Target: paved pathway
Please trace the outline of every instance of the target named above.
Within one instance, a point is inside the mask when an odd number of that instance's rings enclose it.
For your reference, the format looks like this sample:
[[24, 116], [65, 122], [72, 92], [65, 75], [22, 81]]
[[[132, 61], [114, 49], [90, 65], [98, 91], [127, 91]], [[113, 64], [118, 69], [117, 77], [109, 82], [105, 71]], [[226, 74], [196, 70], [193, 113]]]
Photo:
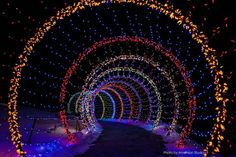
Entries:
[[165, 149], [163, 140], [162, 140], [161, 136], [155, 135], [139, 127], [124, 124], [112, 122], [100, 122], [104, 130], [103, 131], [99, 138], [95, 141], [93, 146], [84, 154], [75, 156], [76, 157], [159, 157], [164, 156], [163, 153], [166, 149]]

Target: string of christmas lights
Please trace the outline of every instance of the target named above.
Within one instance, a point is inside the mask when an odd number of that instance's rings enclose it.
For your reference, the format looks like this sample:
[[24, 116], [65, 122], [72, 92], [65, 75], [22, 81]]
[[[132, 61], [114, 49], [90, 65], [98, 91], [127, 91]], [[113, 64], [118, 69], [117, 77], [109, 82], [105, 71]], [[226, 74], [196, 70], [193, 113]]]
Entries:
[[[34, 36], [27, 43], [22, 54], [19, 57], [19, 61], [14, 68], [13, 77], [11, 81], [11, 86], [9, 92], [8, 112], [9, 116], [8, 120], [9, 124], [9, 129], [11, 133], [12, 141], [16, 148], [16, 152], [21, 156], [26, 156], [26, 153], [23, 149], [22, 136], [19, 130], [18, 121], [18, 113], [17, 111], [18, 99], [21, 83], [22, 78], [26, 78], [23, 75], [28, 66], [28, 63], [31, 63], [30, 56], [34, 54], [37, 55], [36, 51], [40, 45], [38, 44], [44, 42], [43, 37], [46, 41], [52, 35], [49, 31], [56, 32], [56, 28], [63, 29], [60, 25], [60, 21], [66, 21], [70, 18], [69, 23], [72, 24], [70, 17], [74, 17], [75, 15], [82, 16], [83, 12], [84, 11], [89, 8], [94, 9], [105, 6], [105, 8], [111, 4], [118, 5], [132, 4], [148, 10], [148, 12], [159, 12], [159, 19], [163, 16], [168, 17], [173, 25], [179, 25], [184, 29], [183, 34], [188, 34], [192, 40], [189, 45], [194, 42], [200, 47], [199, 52], [200, 57], [196, 57], [193, 62], [197, 64], [193, 67], [186, 58], [191, 58], [191, 55], [195, 56], [189, 49], [181, 49], [177, 47], [175, 51], [173, 48], [170, 50], [175, 52], [175, 56], [168, 51], [158, 47], [156, 43], [136, 37], [128, 38], [129, 32], [125, 29], [124, 25], [118, 25], [118, 19], [114, 18], [115, 22], [114, 23], [116, 27], [117, 25], [122, 32], [116, 34], [114, 30], [104, 24], [103, 25], [107, 33], [106, 35], [102, 35], [100, 30], [93, 32], [92, 28], [87, 30], [91, 32], [84, 37], [85, 38], [89, 39], [90, 43], [96, 43], [95, 47], [90, 47], [92, 44], [85, 44], [79, 47], [89, 47], [89, 49], [86, 54], [88, 54], [98, 48], [104, 46], [96, 42], [111, 36], [120, 36], [122, 37], [112, 38], [105, 44], [132, 41], [152, 47], [173, 62], [180, 69], [182, 77], [187, 84], [186, 84], [188, 92], [192, 99], [188, 103], [190, 111], [187, 125], [181, 134], [182, 141], [191, 133], [192, 124], [195, 119], [195, 111], [199, 111], [202, 110], [216, 100], [215, 111], [217, 114], [213, 129], [208, 140], [205, 150], [205, 156], [212, 154], [214, 155], [220, 151], [221, 142], [224, 138], [223, 135], [225, 128], [226, 112], [226, 104], [228, 100], [225, 96], [228, 89], [227, 84], [225, 83], [222, 69], [215, 54], [215, 50], [211, 48], [207, 45], [208, 42], [206, 36], [198, 30], [198, 27], [191, 22], [189, 17], [183, 16], [180, 10], [174, 8], [171, 4], [167, 3], [163, 4], [156, 1], [133, 0], [123, 1], [115, 0], [96, 2], [89, 0], [75, 3], [57, 12], [56, 16], [53, 16], [38, 29]], [[54, 99], [59, 99], [60, 118], [70, 141], [75, 142], [75, 139], [68, 129], [69, 125], [67, 121], [65, 108], [66, 88], [69, 79], [73, 74], [73, 72], [76, 68], [77, 64], [75, 61], [74, 64], [66, 73], [63, 81], [63, 77], [52, 74], [53, 72], [46, 73], [41, 71], [42, 75], [44, 75], [48, 78], [62, 80], [61, 91], [60, 96], [45, 95], [45, 97], [51, 97]], [[150, 38], [157, 41], [166, 47], [169, 44], [164, 44], [164, 39], [167, 43], [171, 43], [171, 39], [165, 39], [161, 33], [156, 39], [154, 35]], [[139, 31], [133, 28], [132, 22], [129, 22], [131, 32], [136, 36], [145, 37], [144, 31]], [[204, 94], [215, 89], [214, 100], [210, 96], [208, 99], [204, 99]], [[85, 112], [89, 113], [90, 107], [89, 101], [86, 100], [85, 108]], [[200, 59], [204, 59], [206, 63], [203, 67], [196, 63]], [[65, 37], [70, 42], [74, 39], [70, 37], [70, 33], [67, 34], [62, 30], [62, 34], [66, 34]], [[207, 78], [210, 77], [211, 82], [208, 81], [209, 84], [203, 83], [203, 78]], [[80, 55], [79, 62], [86, 58], [87, 55]], [[200, 69], [208, 69], [201, 75], [196, 74], [197, 72], [205, 71]], [[65, 69], [69, 69], [61, 64], [58, 68]], [[181, 50], [189, 54], [183, 57], [184, 53], [180, 54]], [[52, 85], [52, 89], [58, 89], [57, 85]], [[96, 33], [97, 38], [91, 36], [91, 33]], [[50, 63], [51, 61], [41, 58], [46, 63]], [[56, 42], [56, 38], [52, 37], [52, 41]], [[199, 108], [195, 107], [198, 101]], [[101, 20], [97, 18], [100, 24], [102, 24]], [[58, 64], [51, 63], [54, 67]], [[135, 17], [133, 23], [138, 20]], [[137, 28], [142, 29], [141, 24]], [[45, 48], [54, 49], [49, 46]], [[175, 44], [170, 44], [170, 48]], [[76, 51], [71, 51], [73, 55]], [[197, 90], [194, 92], [192, 87]], [[57, 44], [63, 47], [63, 44]], [[65, 61], [71, 59], [65, 58]], [[158, 27], [156, 28], [163, 29], [162, 27]], [[19, 98], [24, 99], [21, 95]], [[168, 30], [172, 28], [166, 27]], [[75, 41], [71, 43], [77, 44]], [[65, 44], [63, 48], [67, 48]], [[78, 31], [79, 28], [74, 28]], [[189, 73], [187, 72], [186, 68], [188, 69]], [[93, 99], [89, 97], [88, 100]], [[78, 51], [82, 53], [83, 51]], [[34, 94], [34, 92], [29, 94]]]

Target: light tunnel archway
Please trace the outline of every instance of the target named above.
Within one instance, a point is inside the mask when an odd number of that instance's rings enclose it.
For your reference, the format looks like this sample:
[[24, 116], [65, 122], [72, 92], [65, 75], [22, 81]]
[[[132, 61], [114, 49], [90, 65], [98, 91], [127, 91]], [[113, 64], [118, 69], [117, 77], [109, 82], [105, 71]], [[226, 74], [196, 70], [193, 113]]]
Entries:
[[[214, 153], [219, 152], [220, 147], [220, 143], [223, 138], [224, 124], [226, 113], [226, 105], [227, 99], [223, 96], [227, 89], [227, 84], [219, 81], [223, 80], [223, 73], [218, 64], [219, 64], [217, 59], [214, 54], [214, 50], [208, 47], [206, 38], [203, 33], [198, 31], [197, 27], [190, 21], [188, 17], [184, 17], [179, 10], [174, 10], [173, 6], [166, 4], [162, 4], [157, 2], [139, 1], [129, 1], [125, 2], [116, 0], [118, 1], [103, 1], [99, 2], [89, 1], [85, 1], [76, 3], [58, 12], [56, 16], [54, 16], [40, 28], [33, 38], [30, 39], [25, 47], [24, 52], [19, 57], [19, 63], [15, 66], [14, 71], [14, 76], [11, 82], [12, 84], [9, 93], [9, 97], [10, 99], [8, 104], [9, 108], [9, 118], [10, 130], [12, 137], [13, 144], [16, 146], [17, 152], [20, 156], [25, 156], [26, 153], [23, 149], [22, 137], [18, 128], [17, 115], [17, 101], [21, 78], [23, 69], [28, 61], [28, 56], [32, 53], [35, 46], [44, 37], [46, 32], [49, 32], [53, 26], [56, 26], [56, 24], [59, 20], [72, 14], [76, 14], [78, 10], [85, 10], [86, 7], [98, 7], [104, 5], [108, 5], [107, 2], [116, 4], [123, 3], [127, 3], [134, 4], [138, 6], [145, 7], [155, 11], [157, 10], [161, 13], [167, 16], [185, 29], [190, 35], [193, 40], [201, 46], [202, 55], [204, 56], [208, 65], [209, 70], [214, 81], [213, 83], [215, 87], [215, 98], [218, 104], [216, 108], [217, 112], [217, 119], [210, 137], [205, 150], [205, 154]], [[72, 133], [69, 132], [68, 127], [69, 125], [66, 119], [66, 115], [64, 103], [64, 99], [66, 95], [65, 91], [62, 90], [60, 95], [61, 109], [60, 113], [62, 122], [65, 128], [65, 131], [68, 136], [70, 141], [74, 142], [76, 141]], [[194, 119], [195, 114], [196, 102], [189, 102], [194, 104], [190, 107], [194, 110], [190, 114], [190, 119], [188, 122], [188, 126], [191, 126]], [[157, 45], [142, 39], [143, 38], [135, 38], [134, 36], [133, 40], [144, 43], [152, 47], [158, 48]], [[181, 63], [176, 60], [178, 56], [176, 57], [169, 54], [170, 60], [175, 61], [181, 70], [186, 68], [180, 66]], [[67, 79], [72, 75], [72, 71], [77, 67], [73, 66], [68, 71], [64, 78]], [[187, 127], [182, 135], [184, 140], [190, 133], [189, 127]], [[187, 74], [182, 73], [183, 78], [186, 78], [187, 82], [191, 81]], [[128, 39], [128, 38], [119, 37], [117, 41], [122, 42]], [[62, 88], [66, 89], [67, 80], [62, 83]], [[85, 56], [80, 56], [79, 60], [82, 61]], [[202, 92], [199, 92], [197, 96], [200, 97]], [[203, 87], [203, 92], [208, 87]], [[89, 49], [88, 53], [93, 49]], [[194, 68], [190, 70], [194, 72]], [[47, 76], [53, 78], [55, 76]], [[188, 64], [184, 61], [181, 61], [186, 64]], [[97, 45], [102, 43], [96, 43]], [[135, 32], [134, 30], [131, 31]]]
[[[82, 59], [87, 58], [85, 57], [94, 51], [98, 48], [104, 45], [119, 41], [120, 42], [130, 41], [136, 43], [136, 42], [141, 43], [145, 45], [147, 44], [155, 49], [156, 53], [160, 53], [170, 59], [179, 70], [185, 82], [188, 92], [190, 99], [188, 102], [189, 106], [189, 110], [193, 110], [189, 112], [189, 114], [188, 121], [186, 126], [181, 134], [181, 140], [179, 141], [182, 141], [190, 134], [191, 130], [192, 123], [194, 119], [196, 104], [195, 98], [193, 95], [194, 91], [192, 87], [191, 79], [190, 78], [186, 78], [188, 75], [184, 67], [176, 57], [170, 52], [166, 50], [156, 43], [152, 41], [149, 41], [143, 38], [135, 37], [117, 37], [119, 38], [110, 39], [102, 41], [99, 43], [94, 44], [93, 48], [91, 48], [87, 50], [78, 57], [77, 61], [74, 61], [72, 65], [67, 71], [67, 73], [64, 78], [62, 86], [60, 96], [60, 100], [62, 104], [65, 98], [66, 86], [68, 82], [68, 80], [73, 74], [73, 73], [78, 65], [80, 64], [81, 60]], [[63, 124], [66, 124], [65, 112], [63, 112], [65, 111], [61, 112], [61, 117], [63, 117], [63, 119], [61, 120]], [[68, 126], [65, 126], [67, 133], [68, 131]], [[85, 82], [88, 82], [87, 78]], [[84, 111], [83, 108], [82, 111]], [[88, 111], [88, 106], [87, 109]]]
[[[170, 74], [160, 67], [159, 63], [155, 63], [153, 60], [144, 58], [144, 57], [139, 56], [135, 56], [129, 55], [131, 56], [122, 55], [120, 56], [115, 57], [117, 58], [113, 58], [108, 61], [106, 61], [103, 63], [100, 64], [104, 66], [109, 66], [109, 64], [115, 61], [120, 60], [126, 60], [124, 61], [131, 60], [138, 60], [140, 62], [144, 62], [148, 64], [150, 64], [155, 68], [157, 68], [166, 79], [170, 82], [172, 89], [174, 92], [174, 96], [176, 108], [177, 111], [174, 112], [178, 113], [180, 100], [179, 101], [179, 96], [177, 91], [176, 90], [175, 84], [173, 82], [172, 77], [171, 79]], [[101, 67], [97, 67], [94, 71], [97, 73], [99, 73], [99, 69], [101, 69]], [[175, 121], [176, 121], [177, 115], [175, 115], [176, 117], [172, 120]], [[86, 79], [86, 82], [88, 82], [92, 79]], [[160, 97], [160, 94], [156, 93], [157, 96]], [[95, 74], [95, 72], [92, 72], [94, 73], [90, 75], [96, 75]], [[172, 125], [175, 125], [173, 121]], [[189, 102], [191, 99], [192, 98], [189, 98]], [[155, 125], [156, 126], [158, 123], [155, 124]], [[160, 104], [161, 103], [157, 104], [160, 105]], [[91, 76], [89, 77], [92, 78]], [[156, 91], [158, 90], [153, 90]], [[159, 101], [161, 101], [160, 99]]]

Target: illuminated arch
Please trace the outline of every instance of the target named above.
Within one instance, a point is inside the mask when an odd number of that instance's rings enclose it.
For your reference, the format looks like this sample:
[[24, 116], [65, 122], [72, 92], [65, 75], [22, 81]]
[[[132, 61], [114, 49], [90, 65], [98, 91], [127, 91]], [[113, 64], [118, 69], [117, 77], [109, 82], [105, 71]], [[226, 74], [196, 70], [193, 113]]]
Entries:
[[[79, 54], [79, 57], [72, 64], [68, 69], [66, 73], [61, 87], [60, 100], [61, 104], [63, 104], [65, 99], [66, 94], [66, 87], [68, 83], [69, 78], [72, 76], [80, 62], [86, 58], [86, 56], [94, 52], [96, 49], [105, 45], [117, 42], [124, 42], [128, 41], [131, 42], [135, 42], [143, 44], [153, 48], [156, 52], [162, 54], [168, 58], [169, 60], [173, 62], [180, 72], [185, 83], [188, 91], [189, 97], [193, 99], [188, 99], [189, 111], [190, 111], [188, 117], [187, 124], [183, 130], [181, 134], [181, 138], [180, 142], [183, 143], [181, 142], [187, 138], [187, 137], [191, 132], [192, 124], [194, 120], [195, 116], [196, 104], [196, 98], [194, 95], [194, 89], [192, 88], [192, 84], [191, 79], [187, 77], [188, 73], [185, 68], [178, 59], [174, 55], [174, 54], [169, 51], [165, 49], [159, 44], [155, 43], [154, 41], [150, 41], [144, 38], [135, 36], [129, 37], [131, 36], [121, 36], [117, 37], [111, 38], [106, 39], [106, 38], [100, 41], [95, 43], [89, 48], [83, 52]], [[68, 123], [66, 117], [65, 112], [61, 111], [60, 114], [62, 118], [61, 117], [62, 124], [66, 124]], [[70, 135], [68, 128], [68, 124], [65, 128], [66, 132]], [[158, 121], [155, 123], [158, 124]]]
[[[226, 104], [228, 99], [224, 97], [224, 93], [226, 93], [228, 88], [226, 83], [222, 81], [224, 77], [221, 69], [218, 64], [219, 64], [215, 54], [214, 55], [215, 50], [207, 46], [207, 40], [205, 36], [202, 32], [199, 32], [197, 26], [190, 21], [188, 17], [183, 16], [180, 10], [174, 10], [174, 6], [167, 4], [162, 4], [158, 2], [154, 1], [148, 2], [150, 1], [132, 0], [134, 1], [129, 0], [126, 2], [119, 0], [111, 0], [108, 2], [114, 3], [132, 3], [137, 5], [144, 6], [151, 8], [154, 10], [158, 10], [162, 13], [168, 16], [174, 20], [191, 34], [193, 39], [198, 43], [202, 45], [202, 51], [208, 63], [214, 78], [214, 82], [216, 89], [215, 97], [217, 101], [220, 105], [216, 109], [218, 112], [218, 116], [214, 125], [211, 137], [205, 150], [205, 155], [214, 152], [214, 153], [219, 152], [220, 144], [223, 139], [224, 124], [226, 117]], [[38, 29], [37, 33], [28, 41], [25, 47], [23, 53], [19, 57], [19, 62], [14, 68], [13, 77], [11, 80], [11, 86], [9, 92], [9, 100], [8, 104], [9, 112], [8, 111], [9, 116], [8, 120], [9, 124], [9, 128], [11, 135], [13, 144], [15, 145], [17, 153], [21, 156], [26, 156], [26, 153], [23, 149], [23, 144], [21, 139], [21, 135], [18, 127], [17, 99], [18, 95], [18, 89], [20, 85], [21, 74], [22, 70], [26, 65], [28, 57], [31, 53], [35, 44], [43, 39], [45, 33], [49, 31], [57, 22], [67, 16], [69, 16], [79, 10], [85, 9], [86, 6], [91, 7], [99, 6], [109, 1], [104, 0], [100, 2], [96, 2], [91, 0], [84, 1], [75, 3], [71, 6], [64, 8], [60, 11], [58, 11], [56, 16], [52, 16], [48, 21], [44, 23], [42, 27]], [[73, 136], [67, 129], [65, 131], [71, 141], [76, 142]], [[65, 121], [65, 110], [61, 110], [61, 119]], [[68, 127], [68, 123], [64, 121], [63, 122], [66, 129]], [[216, 145], [212, 143], [215, 141]]]
[[[146, 58], [141, 56], [133, 55], [120, 55], [110, 59], [103, 62], [93, 70], [91, 74], [88, 75], [91, 77], [87, 77], [86, 81], [85, 81], [86, 83], [90, 81], [97, 72], [98, 71], [102, 68], [100, 67], [106, 66], [111, 63], [118, 60], [135, 60], [139, 61], [144, 62], [151, 65], [159, 71], [160, 71], [160, 73], [164, 75], [167, 80], [169, 81], [172, 88], [174, 92], [175, 106], [175, 112], [173, 120], [170, 127], [171, 128], [173, 129], [176, 124], [179, 111], [179, 102], [180, 102], [178, 94], [176, 90], [175, 84], [174, 84], [172, 79], [171, 78], [169, 73], [165, 71], [167, 70], [165, 69], [160, 67], [159, 63], [157, 62], [155, 62], [151, 59]], [[154, 128], [158, 125], [158, 121], [160, 120], [157, 120], [154, 124]], [[191, 101], [191, 97], [190, 98], [189, 96], [188, 101]], [[188, 84], [188, 82], [185, 82], [185, 84]]]

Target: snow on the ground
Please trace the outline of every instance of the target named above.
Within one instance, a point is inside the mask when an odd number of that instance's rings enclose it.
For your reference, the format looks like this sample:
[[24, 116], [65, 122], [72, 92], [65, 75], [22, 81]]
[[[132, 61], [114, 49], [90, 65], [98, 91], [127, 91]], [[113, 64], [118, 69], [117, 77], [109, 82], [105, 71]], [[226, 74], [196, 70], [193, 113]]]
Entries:
[[[93, 142], [98, 138], [102, 131], [102, 127], [97, 123], [97, 131], [83, 130], [79, 132], [76, 132], [75, 127], [75, 120], [69, 120], [70, 130], [79, 140], [76, 144], [70, 144], [66, 136], [62, 127], [57, 113], [53, 113], [42, 111], [37, 111], [33, 109], [28, 108], [24, 108], [19, 110], [19, 116], [20, 132], [23, 136], [24, 149], [29, 157], [50, 157], [54, 156], [59, 157], [71, 157], [75, 155], [82, 154], [91, 147]], [[191, 156], [203, 156], [202, 148], [196, 148], [194, 145], [194, 141], [191, 141], [188, 145], [184, 145], [182, 148], [178, 148], [176, 143], [179, 139], [179, 134], [174, 131], [167, 135], [168, 125], [164, 123], [160, 123], [156, 128], [153, 128], [152, 122], [143, 122], [128, 120], [115, 120], [107, 119], [107, 121], [111, 121], [133, 125], [141, 127], [151, 132], [162, 136], [165, 143], [167, 150], [163, 153], [172, 155], [174, 154], [178, 156], [189, 156], [191, 153]], [[10, 134], [8, 130], [7, 118], [6, 111], [5, 113], [0, 115], [0, 157], [16, 157], [15, 149], [10, 140]], [[32, 125], [35, 118], [37, 118], [35, 130], [29, 144], [27, 144]], [[3, 109], [6, 110], [6, 108]]]
[[[94, 132], [85, 129], [79, 132], [76, 132], [75, 127], [75, 120], [71, 119], [69, 123], [71, 127], [69, 129], [75, 136], [79, 141], [75, 144], [70, 144], [65, 134], [60, 121], [57, 113], [53, 113], [42, 111], [37, 111], [33, 109], [27, 108], [20, 108], [19, 113], [19, 119], [20, 133], [22, 134], [24, 146], [23, 148], [27, 153], [27, 157], [55, 157], [53, 156], [60, 157], [72, 157], [75, 155], [82, 154], [92, 146], [92, 142], [96, 140], [99, 136], [102, 131], [101, 125], [97, 124], [97, 130]], [[7, 117], [7, 112], [3, 112], [5, 113], [0, 115], [0, 157], [17, 157], [14, 146], [12, 144], [8, 128]], [[34, 119], [37, 119], [34, 131], [31, 139], [28, 145], [29, 136], [33, 123]], [[5, 107], [4, 109], [1, 110], [7, 111]]]

